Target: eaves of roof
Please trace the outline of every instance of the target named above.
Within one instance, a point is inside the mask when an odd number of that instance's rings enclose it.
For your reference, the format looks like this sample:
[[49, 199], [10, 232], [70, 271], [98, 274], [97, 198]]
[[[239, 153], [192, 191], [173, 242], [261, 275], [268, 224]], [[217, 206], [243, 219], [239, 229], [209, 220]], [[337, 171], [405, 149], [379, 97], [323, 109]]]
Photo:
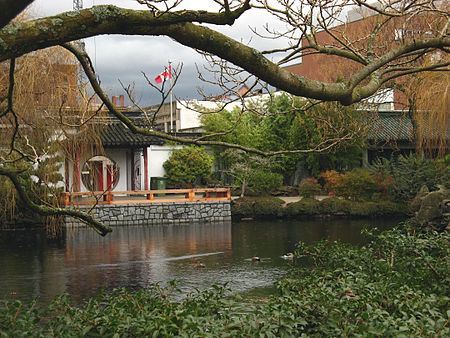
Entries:
[[376, 142], [384, 142], [388, 141], [403, 142], [412, 142], [414, 139], [413, 124], [409, 116], [402, 114], [370, 114], [368, 118], [368, 122], [367, 137], [369, 141]]
[[[368, 119], [367, 137], [369, 141], [375, 143], [383, 142], [414, 143], [414, 128], [413, 123], [410, 117], [404, 113], [378, 113], [376, 114], [369, 114]], [[425, 135], [428, 139], [433, 140], [440, 138], [441, 133], [437, 128], [430, 126], [425, 131]], [[450, 141], [450, 125], [447, 123], [446, 130], [446, 139]]]
[[109, 122], [105, 127], [100, 129], [100, 138], [102, 143], [104, 147], [143, 147], [153, 145], [160, 145], [164, 143], [162, 139], [154, 136], [148, 136], [140, 134], [135, 134], [121, 122]]

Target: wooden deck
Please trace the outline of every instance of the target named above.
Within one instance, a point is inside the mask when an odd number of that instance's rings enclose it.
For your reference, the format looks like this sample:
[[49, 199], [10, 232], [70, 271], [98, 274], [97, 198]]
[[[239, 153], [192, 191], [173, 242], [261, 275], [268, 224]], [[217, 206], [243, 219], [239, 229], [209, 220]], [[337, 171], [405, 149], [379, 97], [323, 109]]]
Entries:
[[222, 201], [231, 200], [231, 193], [229, 188], [198, 188], [194, 189], [177, 189], [155, 190], [127, 191], [111, 191], [105, 192], [101, 191], [91, 192], [65, 192], [61, 194], [61, 204], [65, 206], [74, 205], [85, 205], [128, 204], [151, 203], [184, 202], [207, 201]]

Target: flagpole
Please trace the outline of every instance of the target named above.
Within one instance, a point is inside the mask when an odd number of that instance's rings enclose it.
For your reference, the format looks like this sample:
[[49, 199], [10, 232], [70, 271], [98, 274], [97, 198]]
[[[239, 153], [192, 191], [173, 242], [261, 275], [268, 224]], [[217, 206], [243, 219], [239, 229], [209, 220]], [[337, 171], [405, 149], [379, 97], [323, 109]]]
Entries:
[[170, 83], [170, 132], [173, 132], [173, 112], [172, 103], [173, 99], [172, 92], [172, 84], [171, 63], [172, 63], [169, 59], [168, 64], [169, 62], [169, 69], [170, 77], [169, 75]]

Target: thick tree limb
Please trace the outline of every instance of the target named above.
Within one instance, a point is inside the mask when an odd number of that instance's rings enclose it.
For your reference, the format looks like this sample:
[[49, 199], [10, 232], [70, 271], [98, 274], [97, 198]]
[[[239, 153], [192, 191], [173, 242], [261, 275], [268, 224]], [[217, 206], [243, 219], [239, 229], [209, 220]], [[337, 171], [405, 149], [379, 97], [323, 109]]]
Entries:
[[249, 8], [248, 1], [240, 8], [228, 13], [216, 13], [204, 11], [192, 11], [186, 10], [175, 12], [167, 12], [162, 15], [157, 16], [150, 10], [134, 10], [121, 8], [110, 5], [101, 5], [78, 11], [65, 12], [57, 15], [29, 21], [22, 23], [11, 23], [0, 31], [0, 61], [8, 59], [12, 56], [19, 56], [35, 50], [45, 48], [67, 42], [103, 34], [146, 35], [166, 35], [164, 32], [167, 26], [191, 22], [204, 24], [227, 25], [232, 25], [239, 16]]
[[29, 174], [21, 170], [0, 166], [0, 174], [9, 178], [17, 191], [21, 199], [32, 211], [44, 216], [71, 216], [81, 220], [91, 227], [98, 233], [103, 236], [112, 231], [112, 229], [96, 220], [88, 214], [77, 210], [45, 206], [36, 204], [31, 198], [27, 189], [28, 184], [26, 182], [27, 180], [31, 181]]
[[5, 26], [20, 13], [29, 5], [35, 0], [0, 0], [0, 30]]
[[27, 53], [31, 51], [83, 38], [104, 34], [147, 35], [163, 35], [171, 37], [183, 45], [216, 55], [240, 67], [273, 86], [295, 95], [326, 101], [338, 101], [346, 105], [357, 102], [374, 94], [382, 84], [375, 75], [368, 84], [362, 85], [363, 81], [379, 69], [399, 58], [402, 54], [427, 48], [441, 48], [450, 47], [450, 38], [446, 36], [414, 41], [399, 47], [374, 60], [355, 73], [346, 83], [328, 83], [312, 80], [290, 73], [269, 60], [258, 51], [207, 27], [196, 25], [191, 22], [224, 25], [230, 25], [244, 12], [250, 7], [247, 1], [243, 6], [233, 12], [213, 13], [202, 11], [190, 11], [168, 12], [156, 17], [152, 11], [143, 11], [124, 9], [113, 6], [97, 6], [77, 12], [68, 12], [55, 16], [31, 21], [21, 24], [10, 24], [0, 31], [0, 61]]
[[[424, 50], [431, 48], [440, 48], [435, 45], [443, 43], [446, 47], [450, 42], [450, 38], [441, 38], [438, 37], [434, 38], [419, 40], [406, 44], [400, 46], [388, 52], [364, 67], [352, 76], [348, 87], [356, 89], [352, 91], [352, 96], [350, 99], [350, 103], [357, 102], [364, 98], [366, 98], [375, 93], [383, 83], [383, 80], [377, 72], [381, 68], [391, 62], [398, 59], [403, 56], [415, 51]], [[357, 87], [359, 83], [370, 77], [368, 84], [360, 87]]]

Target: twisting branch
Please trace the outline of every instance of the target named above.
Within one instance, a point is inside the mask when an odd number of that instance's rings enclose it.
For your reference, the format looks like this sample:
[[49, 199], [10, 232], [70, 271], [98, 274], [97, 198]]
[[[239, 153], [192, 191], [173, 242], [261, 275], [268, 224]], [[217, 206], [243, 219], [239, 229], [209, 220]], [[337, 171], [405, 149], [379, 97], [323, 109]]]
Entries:
[[45, 216], [69, 216], [77, 218], [89, 225], [98, 233], [103, 236], [112, 231], [110, 227], [103, 224], [94, 219], [91, 215], [77, 210], [44, 206], [36, 204], [32, 199], [29, 194], [28, 186], [30, 185], [29, 181], [31, 181], [30, 175], [25, 171], [12, 168], [8, 168], [4, 166], [0, 166], [0, 174], [9, 178], [17, 191], [21, 199], [30, 209], [38, 214]]
[[13, 130], [10, 141], [9, 154], [10, 156], [15, 150], [19, 154], [21, 158], [25, 158], [27, 156], [15, 148], [15, 144], [16, 138], [19, 132], [19, 123], [17, 115], [14, 110], [13, 101], [15, 81], [15, 58], [10, 59], [9, 76], [9, 85], [7, 97], [7, 106], [5, 110], [0, 114], [0, 118], [4, 117], [10, 112], [14, 121], [13, 126]]
[[13, 96], [15, 81], [15, 75], [14, 77], [15, 69], [15, 58], [10, 59], [9, 76], [9, 84], [7, 96], [7, 106], [5, 110], [0, 114], [0, 118], [13, 111]]
[[100, 86], [93, 71], [88, 62], [88, 56], [85, 52], [81, 52], [78, 48], [70, 44], [64, 44], [63, 47], [73, 53], [82, 66], [93, 89], [109, 110], [114, 115], [129, 128], [131, 132], [147, 136], [152, 136], [184, 144], [191, 144], [213, 146], [218, 146], [230, 148], [240, 149], [244, 151], [257, 154], [263, 156], [270, 156], [286, 154], [308, 153], [317, 152], [324, 152], [335, 146], [341, 141], [349, 139], [349, 135], [341, 138], [334, 138], [330, 140], [325, 140], [313, 148], [309, 149], [286, 150], [265, 152], [255, 148], [247, 147], [235, 144], [217, 141], [213, 141], [195, 140], [176, 136], [136, 126], [128, 117], [116, 109], [106, 94]]
[[449, 71], [448, 67], [450, 66], [450, 62], [446, 62], [448, 63], [444, 63], [427, 66], [421, 67], [405, 67], [391, 68], [385, 71], [385, 73], [393, 72], [397, 72], [393, 74], [382, 79], [383, 83], [387, 82], [399, 77], [416, 73], [427, 71]]
[[[96, 117], [98, 116], [101, 111], [103, 107], [103, 102], [93, 113], [86, 117], [84, 115], [83, 118], [79, 123], [70, 123], [64, 120], [63, 111], [63, 104], [61, 104], [58, 110], [58, 119], [54, 118], [51, 112], [44, 110], [45, 116], [47, 118], [59, 124], [59, 125], [71, 128], [78, 128], [82, 127], [86, 125]], [[86, 112], [89, 111], [89, 100], [85, 109]]]

